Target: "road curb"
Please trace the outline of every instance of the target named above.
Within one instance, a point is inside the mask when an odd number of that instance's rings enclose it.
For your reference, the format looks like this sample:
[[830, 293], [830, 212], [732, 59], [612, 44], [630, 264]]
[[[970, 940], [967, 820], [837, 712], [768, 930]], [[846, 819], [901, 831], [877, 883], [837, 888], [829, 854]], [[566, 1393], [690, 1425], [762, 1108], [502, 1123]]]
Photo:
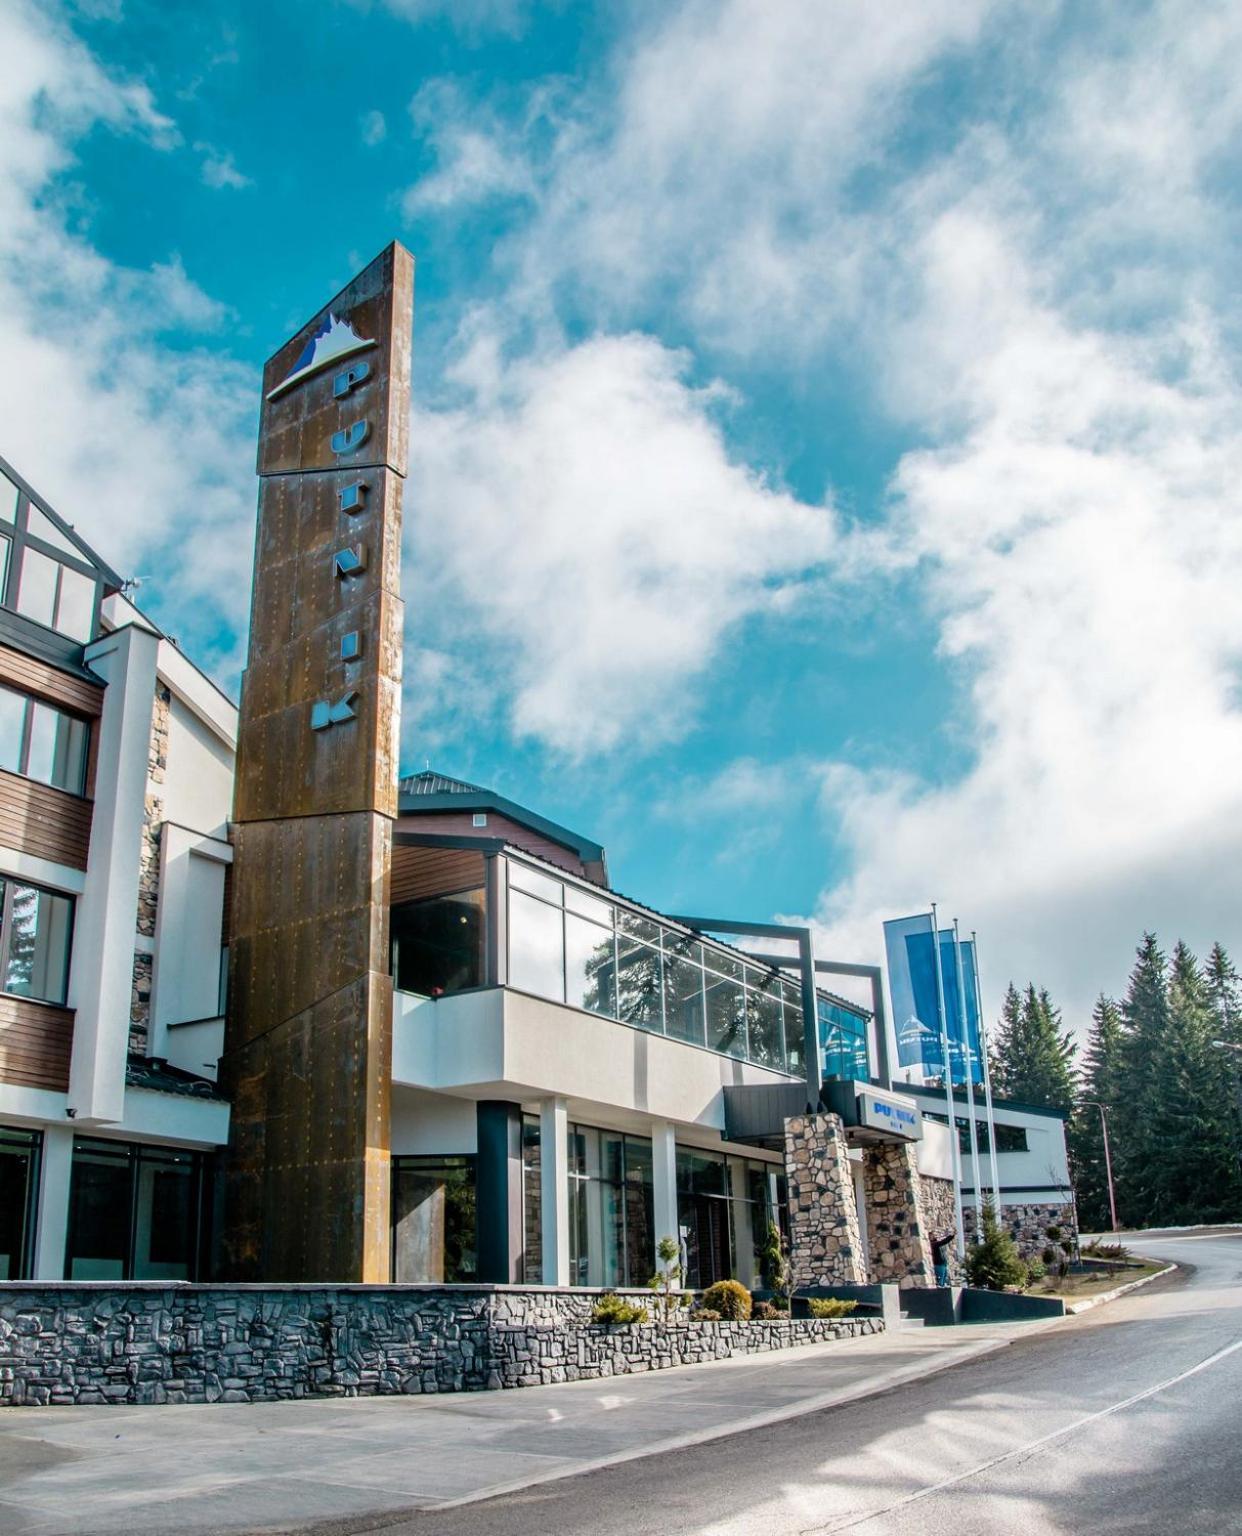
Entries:
[[1169, 1274], [1179, 1267], [1176, 1263], [1169, 1263], [1163, 1268], [1150, 1275], [1145, 1276], [1097, 1296], [1071, 1304], [1067, 1304], [1066, 1311], [1068, 1315], [1078, 1315], [1104, 1303], [1110, 1302], [1125, 1294], [1129, 1293]]

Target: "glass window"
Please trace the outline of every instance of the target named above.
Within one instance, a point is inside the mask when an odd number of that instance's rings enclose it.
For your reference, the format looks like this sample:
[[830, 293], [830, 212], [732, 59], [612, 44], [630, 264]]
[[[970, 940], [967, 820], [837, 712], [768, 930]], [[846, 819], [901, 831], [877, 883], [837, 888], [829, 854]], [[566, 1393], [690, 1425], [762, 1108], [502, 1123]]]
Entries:
[[560, 882], [514, 860], [509, 860], [509, 882], [511, 886], [525, 891], [557, 906], [562, 904], [564, 888]]
[[31, 719], [28, 755], [25, 771], [30, 777], [75, 794], [81, 794], [84, 788], [88, 731], [86, 723], [38, 701], [31, 701], [30, 709]]
[[604, 926], [611, 927], [613, 923], [613, 908], [609, 903], [589, 894], [575, 886], [567, 884], [564, 887], [564, 902], [567, 909]]
[[673, 1038], [700, 1045], [705, 1044], [703, 973], [701, 968], [694, 960], [666, 953], [664, 959], [665, 993], [665, 1033]]
[[41, 510], [32, 505], [28, 509], [27, 528], [29, 535], [79, 560], [84, 560], [83, 552], [67, 537], [58, 528]]
[[18, 497], [17, 487], [4, 474], [0, 472], [0, 523], [14, 524]]
[[565, 919], [566, 975], [566, 1000], [574, 1006], [608, 1016], [616, 1016], [616, 973], [613, 931], [567, 913]]
[[542, 1284], [542, 1197], [541, 1174], [541, 1130], [539, 1118], [524, 1114], [522, 1124], [523, 1272], [524, 1283], [532, 1285]]
[[199, 1265], [201, 1221], [202, 1157], [196, 1152], [79, 1137], [74, 1139], [65, 1277], [83, 1280], [188, 1280], [196, 1277]]
[[391, 914], [392, 970], [396, 989], [424, 996], [435, 997], [483, 985], [486, 918], [484, 893], [482, 888], [395, 906]]
[[769, 1221], [781, 1221], [780, 1201], [783, 1197], [783, 1177], [778, 1166], [701, 1150], [677, 1147], [678, 1221], [686, 1261], [687, 1285], [700, 1289], [726, 1278], [738, 1278], [751, 1289], [762, 1284], [760, 1256]]
[[787, 1070], [791, 1072], [802, 1072], [805, 1068], [804, 1037], [804, 1012], [801, 1000], [801, 988], [792, 983], [782, 982], [783, 1023]]
[[62, 565], [60, 575], [60, 590], [54, 627], [62, 634], [84, 643], [93, 638], [97, 585], [95, 579]]
[[707, 1043], [712, 1049], [739, 1057], [745, 1057], [747, 1049], [747, 1025], [744, 989], [738, 982], [718, 976], [709, 971], [705, 974], [707, 1018]]
[[820, 1042], [825, 1078], [866, 1081], [870, 1075], [867, 1039], [867, 1016], [855, 1012], [821, 995], [817, 1002]]
[[0, 535], [0, 602], [4, 601], [6, 597], [8, 575], [11, 559], [12, 540], [7, 537]]
[[27, 547], [23, 556], [17, 603], [17, 612], [48, 627], [53, 627], [55, 618], [59, 563], [34, 549]]
[[625, 908], [617, 908], [617, 924], [619, 931], [650, 945], [659, 946], [661, 938], [661, 930], [658, 924]]
[[750, 1059], [758, 1064], [782, 1070], [786, 1067], [778, 976], [773, 972], [764, 972], [748, 967], [746, 973], [748, 1022]]
[[72, 899], [32, 886], [10, 882], [5, 893], [3, 929], [0, 934], [4, 965], [3, 980], [4, 990], [14, 994], [59, 1004], [65, 1001], [70, 949], [73, 906]]
[[511, 890], [509, 901], [509, 985], [557, 1001], [565, 1001], [565, 966], [563, 912], [517, 890]]
[[39, 1132], [0, 1127], [0, 1280], [29, 1279], [41, 1136]]
[[476, 1198], [475, 1159], [467, 1156], [394, 1157], [392, 1161], [392, 1276], [397, 1283], [464, 1283], [476, 1278]]
[[12, 772], [20, 772], [23, 758], [27, 697], [0, 686], [0, 768]]
[[644, 1286], [654, 1272], [652, 1155], [650, 1141], [616, 1132], [572, 1125], [569, 1136], [570, 1283], [591, 1286]]
[[662, 982], [662, 959], [659, 950], [651, 946], [624, 938], [619, 935], [617, 942], [618, 957], [617, 970], [617, 1017], [622, 1021], [658, 1032], [663, 1029]]
[[703, 959], [706, 967], [724, 976], [739, 982], [743, 980], [744, 967], [740, 959], [714, 948], [709, 944], [703, 944]]

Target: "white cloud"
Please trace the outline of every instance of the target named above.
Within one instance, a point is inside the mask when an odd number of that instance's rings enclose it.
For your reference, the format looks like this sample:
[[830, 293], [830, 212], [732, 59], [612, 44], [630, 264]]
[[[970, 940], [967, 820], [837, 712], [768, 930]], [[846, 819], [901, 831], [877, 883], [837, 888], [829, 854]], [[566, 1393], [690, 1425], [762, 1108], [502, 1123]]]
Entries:
[[387, 133], [387, 125], [385, 117], [381, 111], [373, 109], [364, 114], [360, 120], [360, 133], [363, 143], [369, 147], [374, 147], [385, 140]]
[[469, 39], [491, 32], [497, 32], [515, 37], [522, 34], [529, 18], [532, 0], [380, 0], [393, 13], [417, 24], [442, 20], [448, 21]]
[[[534, 161], [531, 215], [501, 250], [514, 310], [542, 319], [545, 346], [564, 296], [601, 327], [625, 328], [636, 314], [666, 314], [707, 353], [791, 369], [800, 390], [828, 369], [925, 446], [902, 457], [872, 540], [816, 546], [795, 502], [781, 547], [781, 577], [848, 548], [855, 576], [879, 590], [895, 570], [919, 581], [962, 698], [955, 723], [972, 765], [954, 780], [919, 777], [924, 750], [872, 773], [844, 761], [822, 769], [824, 806], [847, 853], [847, 873], [826, 888], [818, 914], [831, 947], [874, 956], [881, 919], [938, 897], [981, 928], [989, 984], [1033, 975], [1078, 1010], [1124, 977], [1131, 945], [1145, 925], [1242, 944], [1230, 883], [1242, 857], [1240, 538], [1236, 504], [1242, 449], [1235, 270], [1242, 11], [1211, 0], [1074, 16], [1046, 6], [1017, 14], [966, 0], [886, 11], [882, 23], [863, 5], [688, 1], [618, 49], [607, 87], [562, 116], [550, 153]], [[618, 500], [615, 445], [598, 434], [597, 387], [632, 339], [590, 343], [525, 373], [497, 346], [481, 368], [524, 379], [521, 407], [499, 411], [483, 395], [453, 420], [451, 443], [473, 500], [491, 509], [464, 530], [514, 577], [482, 632], [515, 645], [518, 725], [565, 749], [610, 751], [650, 700], [661, 737], [726, 630], [698, 618], [694, 567], [671, 615], [662, 605], [618, 684], [610, 669], [620, 639], [653, 621], [645, 604], [636, 627], [629, 580], [598, 580], [599, 546], [566, 536], [570, 509]], [[678, 420], [661, 367], [629, 370], [636, 419]], [[626, 519], [672, 516], [655, 475], [634, 485]], [[545, 418], [543, 389], [572, 361], [575, 386]], [[670, 434], [661, 470], [707, 466]], [[492, 128], [497, 154], [522, 155], [523, 133]], [[588, 445], [573, 474], [549, 443]], [[945, 87], [945, 72], [969, 56], [962, 83]], [[566, 614], [560, 592], [591, 594]], [[512, 515], [516, 548], [495, 535]], [[662, 644], [665, 622], [686, 642]]]
[[454, 82], [436, 79], [423, 86], [409, 104], [414, 128], [431, 147], [436, 157], [436, 168], [408, 188], [402, 198], [402, 212], [409, 221], [423, 213], [468, 207], [499, 198], [531, 198], [535, 192], [535, 177], [523, 140], [544, 110], [547, 94], [543, 90], [533, 94], [521, 130], [506, 130], [495, 117], [466, 100]]
[[257, 384], [248, 371], [198, 349], [175, 349], [161, 341], [160, 331], [216, 328], [225, 311], [193, 282], [176, 253], [145, 271], [114, 265], [75, 230], [74, 209], [63, 207], [56, 178], [72, 166], [75, 139], [97, 125], [144, 138], [157, 148], [173, 148], [180, 136], [144, 88], [110, 78], [49, 10], [10, 2], [0, 13], [0, 214], [0, 419], [4, 423], [0, 450], [120, 572], [147, 575], [142, 598], [203, 661], [235, 677], [247, 600], [254, 498], [250, 445]]
[[806, 505], [728, 458], [718, 420], [719, 391], [693, 388], [685, 380], [686, 359], [645, 336], [606, 337], [504, 365], [486, 329], [458, 375], [468, 396], [459, 409], [415, 414], [411, 504], [417, 509], [409, 561], [413, 610], [479, 635], [503, 666], [512, 698], [512, 728], [572, 757], [619, 750], [636, 752], [685, 733], [699, 713], [694, 685], [729, 634], [748, 621], [785, 610], [821, 573], [839, 538], [831, 509]]
[[238, 169], [231, 153], [221, 151], [206, 143], [195, 143], [195, 150], [202, 154], [201, 178], [204, 184], [214, 190], [239, 190], [252, 185], [252, 180]]

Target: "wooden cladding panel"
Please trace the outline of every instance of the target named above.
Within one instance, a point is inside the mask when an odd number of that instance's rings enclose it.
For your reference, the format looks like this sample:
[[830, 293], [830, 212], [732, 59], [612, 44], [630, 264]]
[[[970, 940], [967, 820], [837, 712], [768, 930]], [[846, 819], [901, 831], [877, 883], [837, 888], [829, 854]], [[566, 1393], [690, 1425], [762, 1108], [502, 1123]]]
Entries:
[[393, 849], [391, 884], [391, 904], [395, 905], [481, 886], [485, 877], [485, 862], [483, 854], [474, 851], [398, 846]]
[[567, 871], [581, 876], [588, 873], [577, 853], [505, 816], [493, 811], [487, 812], [487, 824], [481, 828], [474, 825], [472, 811], [442, 811], [426, 813], [406, 813], [399, 818], [396, 830], [439, 835], [485, 837], [503, 840]]
[[0, 682], [89, 718], [96, 718], [102, 713], [104, 688], [102, 683], [94, 683], [62, 671], [11, 647], [0, 645]]
[[57, 863], [81, 870], [87, 869], [92, 816], [92, 802], [0, 769], [0, 844]]
[[74, 1019], [73, 1011], [0, 993], [0, 1081], [15, 1085], [61, 1091], [68, 1090]]

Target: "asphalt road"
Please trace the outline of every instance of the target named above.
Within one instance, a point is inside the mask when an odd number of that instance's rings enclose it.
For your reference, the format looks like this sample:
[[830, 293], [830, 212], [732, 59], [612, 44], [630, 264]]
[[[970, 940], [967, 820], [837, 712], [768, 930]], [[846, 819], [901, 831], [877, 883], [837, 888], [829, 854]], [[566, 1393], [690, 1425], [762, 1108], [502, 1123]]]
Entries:
[[374, 1531], [394, 1536], [817, 1536], [846, 1530], [864, 1536], [996, 1533], [1177, 1533], [1182, 1536], [1242, 1533], [1242, 1234], [1128, 1239], [1137, 1250], [1184, 1264], [1182, 1272], [987, 1357], [880, 1396], [684, 1450], [634, 1461], [461, 1508], [312, 1527], [317, 1534]]

